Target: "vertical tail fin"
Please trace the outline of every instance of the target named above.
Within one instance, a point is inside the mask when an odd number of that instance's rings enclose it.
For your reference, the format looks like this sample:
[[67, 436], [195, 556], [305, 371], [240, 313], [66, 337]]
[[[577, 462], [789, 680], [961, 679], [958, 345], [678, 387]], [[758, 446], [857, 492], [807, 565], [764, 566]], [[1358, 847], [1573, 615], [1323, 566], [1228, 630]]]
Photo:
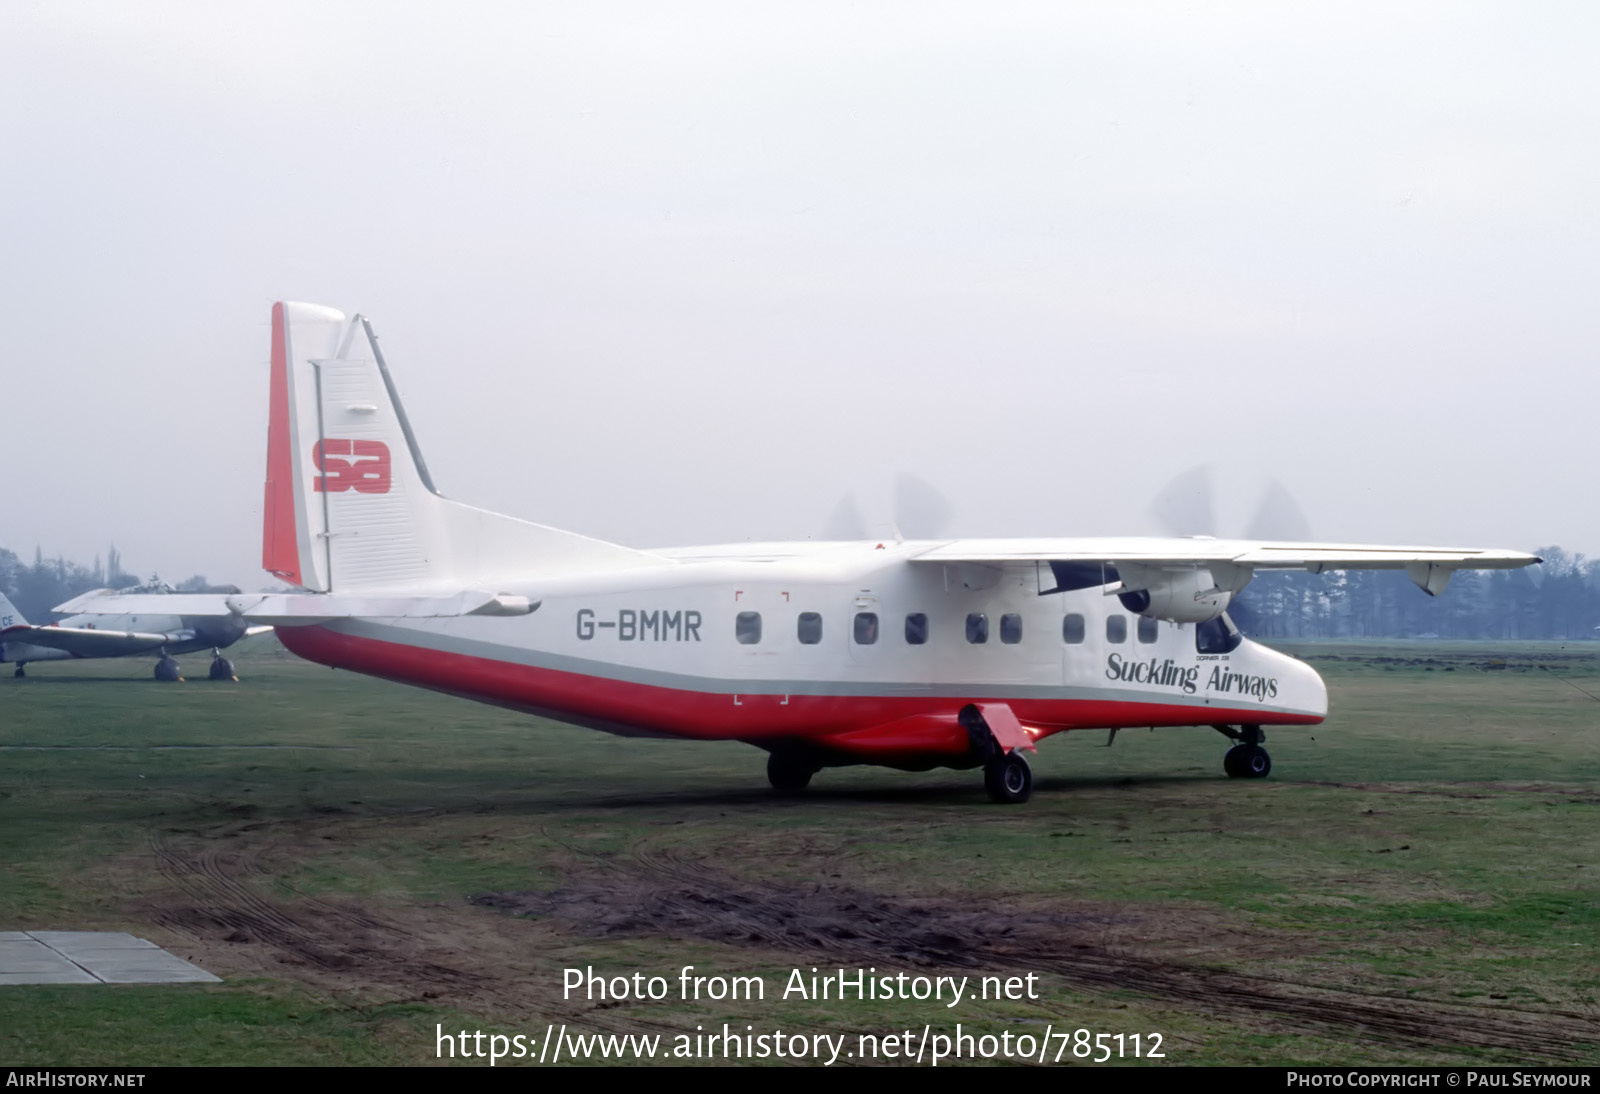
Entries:
[[27, 621], [6, 596], [0, 591], [0, 631], [12, 626], [27, 625]]
[[274, 305], [263, 561], [266, 571], [311, 591], [404, 590], [415, 592], [496, 586], [517, 577], [660, 563], [655, 556], [460, 505], [437, 494], [369, 322], [359, 315], [348, 321], [342, 312], [307, 304], [281, 303]]

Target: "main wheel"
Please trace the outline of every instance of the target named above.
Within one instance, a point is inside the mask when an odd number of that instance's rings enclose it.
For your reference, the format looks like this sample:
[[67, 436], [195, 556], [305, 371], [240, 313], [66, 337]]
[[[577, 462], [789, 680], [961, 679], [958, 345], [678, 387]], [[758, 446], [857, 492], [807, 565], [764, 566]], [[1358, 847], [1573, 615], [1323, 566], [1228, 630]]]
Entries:
[[1224, 768], [1229, 777], [1242, 778], [1264, 778], [1271, 772], [1271, 762], [1268, 754], [1262, 746], [1251, 744], [1241, 744], [1229, 749], [1224, 758]]
[[172, 658], [164, 655], [155, 665], [154, 674], [156, 680], [164, 682], [181, 682], [179, 663]]
[[25, 664], [19, 663], [13, 673], [14, 677], [19, 678], [25, 678]]
[[1013, 804], [1025, 802], [1031, 796], [1032, 780], [1031, 766], [1021, 752], [1013, 751], [997, 757], [985, 765], [985, 785], [991, 799], [998, 803]]
[[768, 754], [767, 775], [771, 786], [780, 793], [794, 794], [804, 790], [817, 769], [792, 754], [775, 751]]
[[209, 679], [213, 681], [237, 681], [236, 673], [233, 665], [226, 657], [216, 656], [211, 663], [209, 671]]

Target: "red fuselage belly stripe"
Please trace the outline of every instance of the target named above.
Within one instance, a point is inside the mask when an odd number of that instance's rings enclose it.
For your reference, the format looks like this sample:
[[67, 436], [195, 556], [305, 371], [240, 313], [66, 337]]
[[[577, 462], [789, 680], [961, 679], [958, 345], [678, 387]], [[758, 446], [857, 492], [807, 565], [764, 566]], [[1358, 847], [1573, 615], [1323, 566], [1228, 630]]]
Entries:
[[[960, 698], [905, 696], [732, 695], [667, 688], [493, 660], [346, 634], [318, 626], [279, 628], [282, 643], [297, 655], [316, 662], [492, 702], [565, 713], [578, 722], [606, 723], [645, 731], [706, 740], [802, 739], [860, 754], [889, 756], [938, 750], [958, 755], [967, 750], [967, 735], [955, 721], [963, 702]], [[1315, 716], [1122, 700], [1022, 699], [1009, 702], [1017, 717], [1041, 737], [1067, 729], [1248, 723], [1317, 724], [1323, 719]]]

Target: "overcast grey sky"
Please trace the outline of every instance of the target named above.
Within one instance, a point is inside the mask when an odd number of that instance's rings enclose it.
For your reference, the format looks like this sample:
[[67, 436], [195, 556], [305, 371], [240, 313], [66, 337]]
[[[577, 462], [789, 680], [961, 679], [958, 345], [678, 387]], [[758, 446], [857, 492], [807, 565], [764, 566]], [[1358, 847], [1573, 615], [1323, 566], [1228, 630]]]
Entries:
[[276, 298], [319, 302], [372, 318], [439, 486], [453, 498], [636, 545], [818, 536], [845, 492], [887, 533], [893, 476], [907, 471], [943, 487], [963, 535], [1159, 533], [1149, 502], [1187, 467], [1214, 465], [1221, 533], [1240, 532], [1270, 476], [1294, 492], [1320, 539], [1600, 550], [1594, 478], [1600, 252], [1600, 7], [1590, 4], [457, 4], [89, 4], [0, 1], [0, 371], [6, 459], [0, 545], [88, 560], [113, 540], [136, 569], [258, 585], [270, 305]]

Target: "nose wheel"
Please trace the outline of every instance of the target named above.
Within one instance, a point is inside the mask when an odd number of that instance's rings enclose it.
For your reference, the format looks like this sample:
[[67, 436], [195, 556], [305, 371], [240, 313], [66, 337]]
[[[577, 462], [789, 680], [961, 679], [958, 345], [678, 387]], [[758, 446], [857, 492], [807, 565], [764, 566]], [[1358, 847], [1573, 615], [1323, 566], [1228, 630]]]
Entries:
[[1271, 772], [1271, 762], [1268, 753], [1260, 745], [1248, 744], [1241, 744], [1229, 749], [1224, 755], [1224, 769], [1227, 775], [1236, 778], [1263, 778]]
[[1225, 753], [1223, 766], [1227, 776], [1235, 778], [1264, 778], [1271, 772], [1271, 759], [1263, 747], [1264, 733], [1259, 725], [1242, 725], [1237, 727], [1226, 725], [1213, 725], [1214, 729], [1237, 743]]

